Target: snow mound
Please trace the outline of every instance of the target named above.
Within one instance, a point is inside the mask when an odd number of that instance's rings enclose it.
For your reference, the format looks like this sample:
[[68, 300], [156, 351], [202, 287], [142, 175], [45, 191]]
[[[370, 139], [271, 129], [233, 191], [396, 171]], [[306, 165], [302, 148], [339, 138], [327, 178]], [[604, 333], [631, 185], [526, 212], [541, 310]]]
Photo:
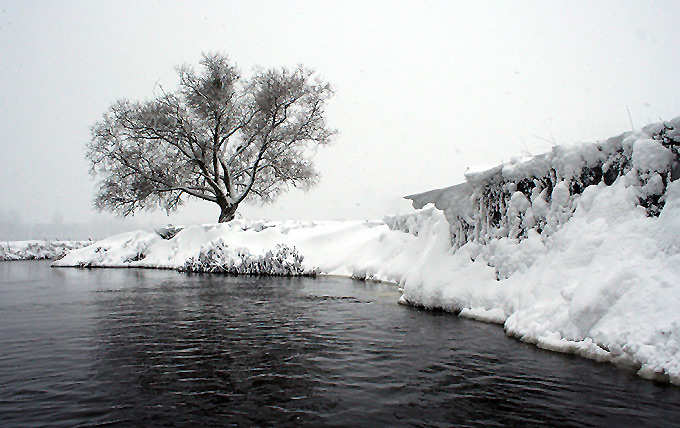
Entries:
[[70, 250], [83, 247], [91, 244], [91, 241], [47, 241], [32, 240], [28, 241], [18, 241], [0, 242], [0, 261], [33, 260], [55, 259], [61, 256]]
[[502, 324], [508, 334], [543, 348], [636, 367], [640, 376], [680, 383], [680, 179], [680, 118], [598, 142], [555, 147], [551, 152], [526, 159], [517, 159], [497, 167], [467, 171], [465, 183], [408, 197], [420, 211], [369, 222], [257, 222], [238, 220], [226, 224], [193, 226], [154, 233], [139, 231], [118, 235], [69, 253], [53, 266], [171, 268], [189, 272], [207, 272], [291, 275], [325, 274], [394, 282], [404, 290], [400, 303], [452, 311], [466, 317]]

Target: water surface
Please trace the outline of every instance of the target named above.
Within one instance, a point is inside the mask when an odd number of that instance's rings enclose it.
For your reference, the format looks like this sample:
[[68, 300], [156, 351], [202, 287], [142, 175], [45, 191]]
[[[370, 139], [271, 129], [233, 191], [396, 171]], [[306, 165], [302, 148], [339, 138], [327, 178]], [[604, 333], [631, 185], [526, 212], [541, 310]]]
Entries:
[[398, 294], [394, 286], [335, 278], [269, 278], [187, 275], [172, 271], [51, 269], [48, 262], [0, 262], [0, 427], [148, 426], [669, 426], [680, 425], [680, 388], [655, 384], [611, 365], [545, 351], [507, 337], [499, 326], [475, 322], [442, 313], [432, 313], [396, 305]]

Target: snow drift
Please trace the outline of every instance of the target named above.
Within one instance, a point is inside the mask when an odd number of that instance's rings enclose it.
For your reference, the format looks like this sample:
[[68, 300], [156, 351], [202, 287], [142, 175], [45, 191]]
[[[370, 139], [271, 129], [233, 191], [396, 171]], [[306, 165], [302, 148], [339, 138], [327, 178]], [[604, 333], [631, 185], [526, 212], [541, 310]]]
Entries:
[[680, 118], [598, 142], [555, 147], [551, 152], [526, 159], [517, 159], [491, 169], [467, 172], [466, 183], [409, 197], [419, 212], [371, 222], [258, 222], [238, 220], [231, 223], [126, 233], [71, 252], [54, 266], [150, 267], [209, 272], [297, 275], [327, 274], [397, 282], [403, 289], [402, 303], [459, 312], [463, 316], [504, 324], [507, 333], [550, 350], [576, 353], [593, 359], [632, 365], [642, 377], [664, 379], [680, 385], [680, 186], [678, 166]]

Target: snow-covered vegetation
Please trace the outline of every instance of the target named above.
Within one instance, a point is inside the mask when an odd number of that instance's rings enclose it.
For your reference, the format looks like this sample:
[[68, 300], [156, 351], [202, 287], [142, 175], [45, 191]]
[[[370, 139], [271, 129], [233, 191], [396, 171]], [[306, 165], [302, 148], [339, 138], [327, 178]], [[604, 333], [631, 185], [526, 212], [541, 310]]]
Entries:
[[463, 316], [504, 323], [507, 333], [547, 349], [577, 353], [591, 358], [629, 364], [638, 368], [641, 376], [680, 382], [680, 250], [680, 183], [678, 179], [678, 150], [680, 146], [679, 118], [670, 122], [651, 125], [638, 132], [627, 133], [601, 142], [555, 147], [551, 152], [528, 159], [518, 160], [491, 169], [468, 172], [464, 184], [409, 197], [417, 208], [432, 203], [444, 212], [450, 225], [450, 235], [453, 252], [447, 267], [448, 273], [430, 276], [426, 273], [436, 267], [424, 266], [420, 273], [409, 278], [402, 299], [413, 304], [459, 310]]
[[137, 266], [226, 273], [327, 274], [396, 282], [403, 290], [402, 303], [457, 312], [463, 316], [503, 324], [508, 334], [546, 349], [579, 354], [593, 359], [631, 365], [642, 377], [664, 379], [680, 385], [680, 187], [678, 161], [680, 118], [599, 142], [554, 147], [551, 152], [525, 159], [517, 159], [494, 168], [469, 171], [463, 184], [408, 197], [420, 210], [409, 215], [393, 216], [374, 222], [250, 222], [238, 219], [227, 224], [196, 226], [171, 231], [125, 233], [71, 252], [55, 266]]
[[283, 244], [277, 244], [275, 250], [268, 251], [263, 255], [252, 255], [247, 249], [231, 250], [223, 240], [219, 239], [202, 248], [198, 256], [189, 258], [179, 270], [189, 272], [200, 272], [253, 275], [284, 276], [313, 275], [315, 271], [306, 271], [302, 266], [303, 257], [299, 254], [295, 248], [291, 248]]
[[28, 241], [14, 241], [0, 242], [0, 261], [30, 260], [56, 259], [70, 250], [83, 247], [93, 243], [90, 241], [50, 241], [30, 240]]

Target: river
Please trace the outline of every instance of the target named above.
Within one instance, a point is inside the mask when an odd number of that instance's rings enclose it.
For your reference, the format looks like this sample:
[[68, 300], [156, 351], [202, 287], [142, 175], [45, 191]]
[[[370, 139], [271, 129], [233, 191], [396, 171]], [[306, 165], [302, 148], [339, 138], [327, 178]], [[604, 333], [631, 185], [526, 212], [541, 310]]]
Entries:
[[1, 427], [182, 426], [595, 426], [677, 426], [680, 422], [680, 388], [653, 383], [612, 365], [545, 351], [506, 336], [500, 326], [475, 322], [444, 313], [434, 313], [397, 305], [396, 286], [329, 277], [309, 278], [271, 278], [181, 274], [173, 271], [126, 269], [51, 269], [48, 262], [0, 262], [0, 423]]

